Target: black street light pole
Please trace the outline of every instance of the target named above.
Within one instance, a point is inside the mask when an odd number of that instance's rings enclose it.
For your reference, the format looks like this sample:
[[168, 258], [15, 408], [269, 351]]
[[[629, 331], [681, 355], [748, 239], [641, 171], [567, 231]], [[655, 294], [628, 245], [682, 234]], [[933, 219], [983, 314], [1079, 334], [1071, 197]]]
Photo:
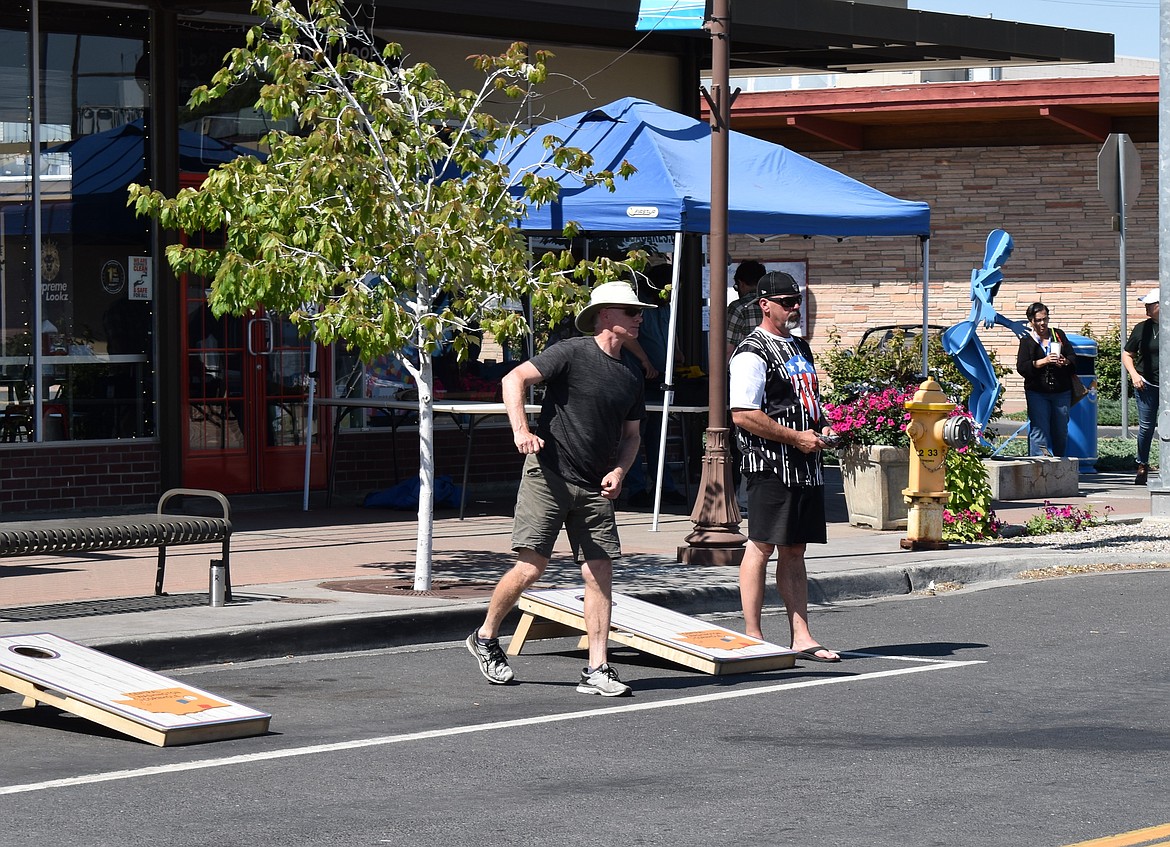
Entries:
[[730, 91], [730, 0], [713, 0], [711, 17], [707, 25], [712, 42], [712, 82], [710, 92], [704, 92], [711, 113], [711, 190], [709, 250], [710, 313], [708, 362], [709, 382], [709, 418], [699, 495], [691, 516], [695, 528], [685, 539], [689, 546], [678, 548], [678, 561], [690, 564], [738, 564], [743, 557], [745, 538], [738, 530], [741, 517], [735, 500], [728, 441], [727, 411], [726, 320], [727, 298], [729, 143], [731, 105], [734, 95]]

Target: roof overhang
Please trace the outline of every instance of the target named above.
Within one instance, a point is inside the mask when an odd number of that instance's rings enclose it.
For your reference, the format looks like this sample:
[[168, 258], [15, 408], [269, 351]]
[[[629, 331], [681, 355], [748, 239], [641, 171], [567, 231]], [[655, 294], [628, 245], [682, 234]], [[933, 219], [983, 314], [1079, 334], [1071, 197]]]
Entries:
[[[996, 66], [1114, 61], [1114, 38], [1109, 34], [836, 0], [738, 0], [732, 5], [731, 60], [733, 69], [782, 68], [812, 72], [861, 72], [875, 70]], [[637, 32], [634, 28], [640, 2], [634, 0], [443, 0], [443, 14], [436, 14], [432, 0], [373, 0], [379, 27], [442, 32], [698, 55], [700, 66], [709, 67], [709, 38], [704, 31]]]
[[[735, 0], [730, 28], [733, 70], [784, 68], [794, 72], [862, 72], [876, 70], [1002, 66], [1062, 63], [1111, 62], [1114, 58], [1113, 34], [907, 9], [845, 0]], [[625, 49], [693, 56], [701, 67], [710, 67], [710, 43], [705, 31], [638, 32], [634, 29], [640, 0], [442, 0], [365, 0], [365, 15], [372, 5], [375, 26], [381, 28]], [[244, 0], [157, 0], [158, 4], [186, 14], [194, 11], [247, 12], [251, 3]]]
[[732, 105], [732, 127], [802, 152], [835, 149], [857, 150], [987, 145], [991, 146], [1053, 144], [1101, 143], [1110, 133], [1124, 132], [1137, 141], [1153, 141], [1157, 139], [1159, 78], [1152, 76], [1055, 78], [852, 87], [744, 93]]
[[779, 67], [817, 72], [864, 72], [878, 70], [940, 69], [1061, 63], [1110, 62], [1114, 59], [1113, 35], [985, 18], [936, 13], [837, 0], [801, 0], [797, 2], [737, 2], [733, 7], [731, 42], [733, 68]]

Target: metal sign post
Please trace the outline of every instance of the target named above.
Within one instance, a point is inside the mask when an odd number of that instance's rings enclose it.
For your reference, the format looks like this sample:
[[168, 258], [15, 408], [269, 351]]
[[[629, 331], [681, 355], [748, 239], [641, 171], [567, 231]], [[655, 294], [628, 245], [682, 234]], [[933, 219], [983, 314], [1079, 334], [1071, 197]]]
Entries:
[[[1160, 296], [1159, 331], [1166, 329], [1170, 332], [1170, 270], [1170, 187], [1165, 179], [1160, 179], [1158, 185], [1159, 283]], [[1159, 359], [1159, 409], [1156, 421], [1156, 434], [1161, 456], [1170, 456], [1170, 356]], [[1170, 84], [1170, 0], [1161, 0], [1159, 14], [1160, 49], [1159, 54], [1159, 86], [1161, 91], [1168, 91]], [[1170, 471], [1164, 470], [1165, 464], [1163, 459], [1156, 476], [1151, 474], [1148, 481], [1151, 497], [1151, 517], [1162, 518], [1170, 517], [1170, 486], [1164, 484], [1170, 480]], [[1170, 162], [1170, 98], [1160, 97], [1158, 108], [1158, 173], [1160, 176]]]
[[[1141, 185], [1140, 159], [1135, 146], [1127, 134], [1113, 133], [1108, 136], [1099, 153], [1098, 160], [1098, 188], [1113, 215], [1113, 227], [1119, 234], [1119, 269], [1120, 291], [1119, 302], [1120, 342], [1123, 347], [1128, 337], [1127, 304], [1127, 290], [1126, 217], [1127, 209], [1139, 193]], [[1124, 367], [1120, 370], [1121, 420], [1123, 438], [1130, 438], [1128, 415], [1128, 375]]]

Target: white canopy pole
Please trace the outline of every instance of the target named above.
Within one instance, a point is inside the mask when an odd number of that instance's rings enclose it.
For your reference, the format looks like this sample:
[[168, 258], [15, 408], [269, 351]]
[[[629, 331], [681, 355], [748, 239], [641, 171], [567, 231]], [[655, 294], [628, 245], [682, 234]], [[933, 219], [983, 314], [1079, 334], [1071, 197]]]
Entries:
[[654, 507], [651, 531], [658, 531], [658, 523], [662, 493], [662, 485], [665, 468], [666, 445], [669, 419], [669, 410], [674, 398], [673, 378], [674, 374], [674, 353], [676, 342], [677, 312], [677, 303], [681, 270], [682, 239], [684, 234], [680, 231], [675, 233], [675, 240], [672, 267], [672, 280], [664, 380], [664, 391], [660, 438], [658, 445], [658, 461], [657, 465]]

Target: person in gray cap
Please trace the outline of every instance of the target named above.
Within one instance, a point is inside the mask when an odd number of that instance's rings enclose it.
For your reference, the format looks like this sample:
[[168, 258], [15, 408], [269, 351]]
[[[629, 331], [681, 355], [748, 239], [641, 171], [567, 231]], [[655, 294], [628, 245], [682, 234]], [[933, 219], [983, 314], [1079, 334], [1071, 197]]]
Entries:
[[[627, 341], [637, 338], [644, 309], [657, 307], [640, 301], [630, 284], [619, 281], [596, 286], [586, 307], [577, 315], [576, 326], [587, 336], [561, 341], [513, 369], [503, 380], [502, 394], [518, 451], [526, 456], [515, 511], [512, 545], [519, 559], [495, 586], [483, 624], [465, 640], [468, 650], [477, 658], [482, 675], [492, 684], [507, 684], [515, 678], [498, 641], [499, 626], [521, 596], [545, 571], [561, 528], [565, 528], [576, 559], [583, 562], [584, 613], [589, 649], [588, 666], [581, 671], [577, 692], [613, 697], [631, 694], [606, 659], [612, 602], [612, 562], [621, 555], [614, 506], [640, 443], [640, 422], [645, 416], [643, 373], [633, 355], [623, 347]], [[535, 431], [530, 430], [523, 403], [528, 387], [543, 382], [547, 387]]]
[[1130, 375], [1137, 403], [1139, 420], [1137, 440], [1137, 471], [1134, 481], [1135, 485], [1146, 485], [1149, 471], [1149, 459], [1159, 406], [1159, 342], [1160, 288], [1154, 288], [1138, 300], [1145, 306], [1147, 318], [1135, 325], [1121, 355], [1122, 364]]
[[823, 413], [811, 348], [805, 340], [791, 333], [800, 323], [801, 291], [792, 276], [777, 270], [760, 278], [757, 288], [762, 321], [737, 347], [730, 361], [730, 403], [741, 455], [741, 471], [746, 479], [749, 510], [748, 541], [740, 569], [740, 591], [747, 636], [762, 639], [761, 622], [766, 566], [773, 552], [777, 551], [776, 582], [788, 617], [792, 649], [804, 660], [837, 663], [841, 656], [816, 642], [809, 631], [805, 553], [807, 544], [827, 542], [822, 449], [831, 445], [832, 432]]
[[757, 284], [767, 271], [763, 264], [754, 260], [745, 260], [739, 264], [734, 274], [733, 281], [735, 289], [739, 297], [728, 306], [726, 338], [729, 358], [740, 342], [759, 325], [762, 317], [757, 290]]
[[[754, 260], [743, 260], [734, 272], [733, 283], [739, 298], [729, 304], [727, 311], [726, 331], [727, 358], [730, 359], [736, 347], [760, 324], [762, 317], [756, 283], [768, 272], [763, 264]], [[732, 428], [730, 446], [733, 462], [733, 480], [736, 486], [739, 509], [745, 517], [748, 513], [745, 484], [739, 469], [738, 441]]]

